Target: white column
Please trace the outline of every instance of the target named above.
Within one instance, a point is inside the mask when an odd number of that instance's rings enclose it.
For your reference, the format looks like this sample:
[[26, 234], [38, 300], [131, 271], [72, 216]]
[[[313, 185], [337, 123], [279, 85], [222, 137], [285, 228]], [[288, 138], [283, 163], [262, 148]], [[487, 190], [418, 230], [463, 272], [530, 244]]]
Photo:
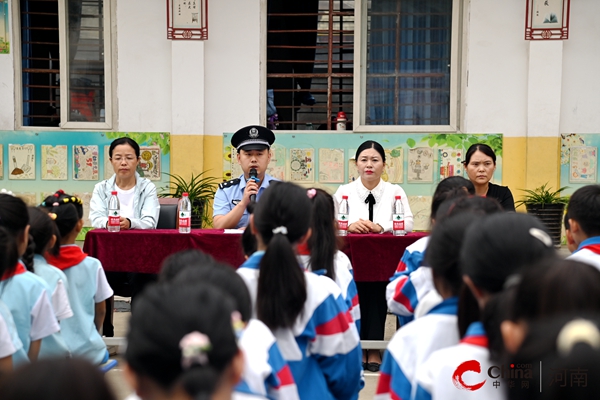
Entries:
[[527, 109], [527, 137], [557, 137], [560, 133], [559, 129], [561, 105], [563, 50], [563, 40], [539, 40], [529, 42], [529, 52]]
[[204, 97], [205, 85], [204, 51], [205, 46], [204, 41], [190, 40], [172, 40], [171, 48], [172, 54], [171, 83], [172, 93], [172, 101], [171, 117], [172, 124], [171, 135], [203, 135], [205, 131], [205, 101]]

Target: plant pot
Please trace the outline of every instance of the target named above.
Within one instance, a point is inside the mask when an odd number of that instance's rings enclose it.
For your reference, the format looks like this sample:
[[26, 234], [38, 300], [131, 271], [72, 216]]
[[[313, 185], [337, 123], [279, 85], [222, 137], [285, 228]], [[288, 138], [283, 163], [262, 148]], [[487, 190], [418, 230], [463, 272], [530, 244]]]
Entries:
[[558, 248], [561, 246], [561, 238], [563, 219], [565, 204], [559, 203], [561, 204], [526, 204], [527, 213], [536, 216], [547, 228], [553, 241], [555, 247]]

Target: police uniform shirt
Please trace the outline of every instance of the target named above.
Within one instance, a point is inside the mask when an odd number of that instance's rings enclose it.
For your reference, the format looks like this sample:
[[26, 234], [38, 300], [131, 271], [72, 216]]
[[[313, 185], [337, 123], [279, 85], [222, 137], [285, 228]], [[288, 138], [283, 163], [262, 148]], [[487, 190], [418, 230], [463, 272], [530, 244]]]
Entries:
[[[215, 195], [213, 206], [213, 217], [220, 215], [227, 215], [236, 205], [242, 201], [243, 196], [246, 185], [246, 180], [243, 174], [238, 178], [230, 180], [219, 185], [219, 187]], [[256, 196], [256, 200], [258, 201], [264, 191], [269, 185], [271, 181], [278, 181], [276, 179], [266, 173]], [[248, 211], [244, 209], [244, 213], [236, 226], [236, 228], [246, 227], [248, 225], [249, 217]]]

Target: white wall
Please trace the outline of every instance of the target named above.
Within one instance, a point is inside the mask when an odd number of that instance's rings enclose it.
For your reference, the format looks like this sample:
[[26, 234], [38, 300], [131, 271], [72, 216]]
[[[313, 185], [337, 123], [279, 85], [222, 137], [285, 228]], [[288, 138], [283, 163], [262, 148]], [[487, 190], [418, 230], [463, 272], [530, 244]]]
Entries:
[[149, 131], [154, 132], [171, 131], [171, 41], [166, 38], [166, 1], [126, 0], [128, 1], [112, 1], [116, 8], [117, 39], [116, 43], [117, 65], [116, 77], [118, 90], [116, 96], [118, 109], [115, 130], [124, 131]]
[[519, 1], [511, 1], [493, 2], [485, 0], [472, 0], [469, 5], [470, 9], [468, 22], [468, 35], [466, 44], [468, 48], [468, 58], [463, 65], [468, 69], [468, 77], [467, 86], [463, 98], [467, 103], [461, 131], [472, 133], [502, 133], [508, 136], [523, 136], [526, 131], [527, 111], [528, 42], [524, 40], [525, 2]]
[[600, 13], [600, 0], [571, 0], [570, 38], [563, 43], [563, 62], [562, 99], [560, 133], [600, 133], [600, 24], [598, 24], [597, 17]]
[[[12, 36], [12, 18], [9, 18], [10, 38], [11, 49], [10, 54], [0, 54], [0, 130], [14, 130], [14, 54], [14, 39]], [[9, 2], [9, 15], [12, 16], [12, 2]]]
[[261, 5], [265, 0], [218, 0], [209, 2], [209, 38], [205, 46], [205, 134], [210, 135], [220, 135], [224, 132], [234, 132], [243, 126], [260, 123], [260, 97], [261, 29]]

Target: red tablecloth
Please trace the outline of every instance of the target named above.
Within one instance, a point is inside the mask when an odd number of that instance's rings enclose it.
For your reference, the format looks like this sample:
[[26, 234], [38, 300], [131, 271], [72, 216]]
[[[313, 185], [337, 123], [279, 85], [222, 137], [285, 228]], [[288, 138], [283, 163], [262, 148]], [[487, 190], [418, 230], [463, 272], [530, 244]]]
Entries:
[[[100, 260], [105, 270], [119, 272], [159, 273], [163, 260], [169, 255], [184, 249], [195, 248], [212, 255], [216, 259], [237, 267], [245, 261], [241, 245], [241, 235], [236, 233], [226, 233], [219, 229], [192, 230], [191, 234], [181, 234], [176, 230], [129, 230], [113, 233], [100, 228], [87, 232], [84, 244], [84, 252]], [[427, 234], [421, 233], [411, 233], [405, 236], [395, 236], [388, 234], [349, 235], [345, 238], [346, 244], [344, 251], [352, 260], [355, 281], [387, 281], [392, 275], [406, 247]]]

